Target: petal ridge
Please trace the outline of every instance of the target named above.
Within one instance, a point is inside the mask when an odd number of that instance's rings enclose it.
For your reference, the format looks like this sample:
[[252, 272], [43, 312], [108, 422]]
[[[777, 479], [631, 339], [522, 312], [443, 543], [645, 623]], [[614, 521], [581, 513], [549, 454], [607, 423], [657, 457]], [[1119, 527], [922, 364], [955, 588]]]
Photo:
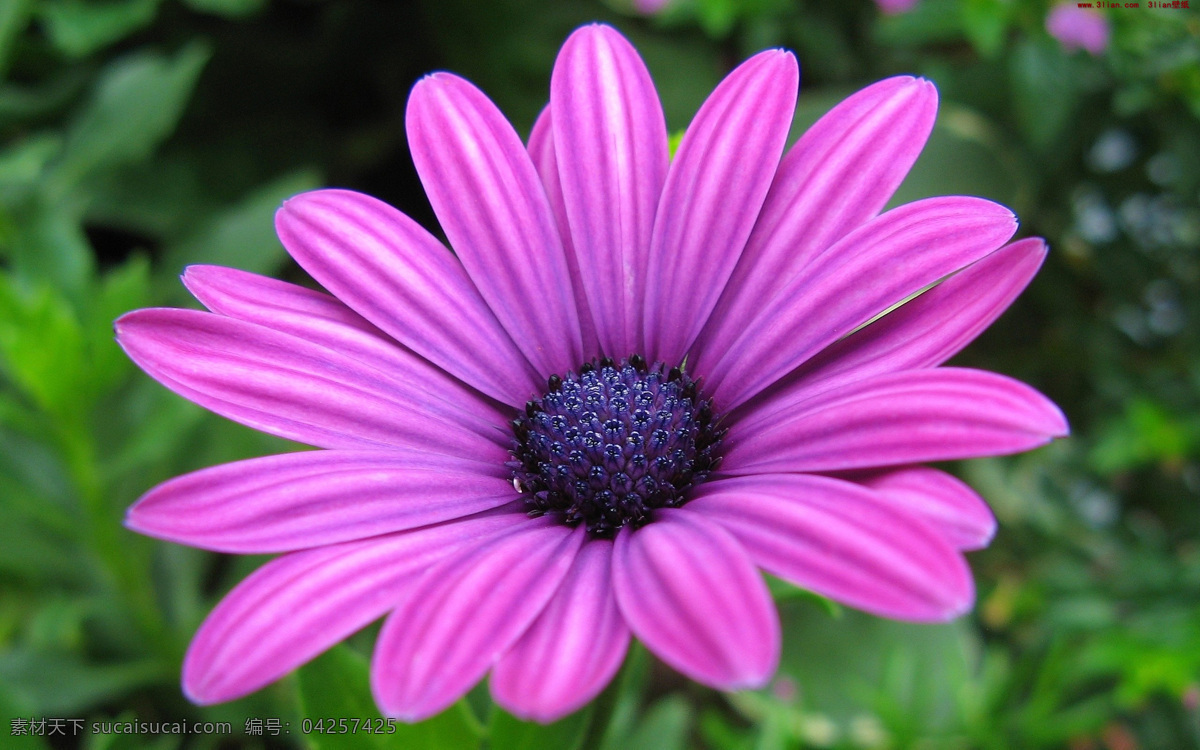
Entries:
[[404, 214], [381, 201], [353, 191], [329, 189], [301, 194], [286, 201], [276, 215], [276, 231], [291, 256], [315, 279], [349, 307], [409, 349], [486, 394], [514, 407], [523, 404], [540, 384], [539, 377], [490, 310], [457, 258], [429, 233]]
[[543, 610], [567, 574], [583, 540], [584, 530], [568, 528], [549, 518], [525, 519], [523, 524], [510, 533], [447, 558], [429, 572], [385, 622], [378, 639], [371, 669], [372, 687], [377, 702], [386, 714], [408, 721], [420, 721], [448, 707], [484, 676], [493, 663], [522, 635]]
[[593, 23], [571, 34], [559, 54], [551, 81], [551, 119], [555, 142], [570, 145], [558, 152], [557, 166], [572, 245], [580, 267], [587, 305], [596, 324], [602, 350], [618, 358], [641, 350], [641, 313], [645, 290], [645, 269], [656, 211], [669, 165], [665, 117], [649, 71], [632, 45], [612, 27]]
[[932, 130], [937, 110], [937, 90], [929, 81], [900, 75], [868, 86], [841, 102], [804, 133], [781, 162], [745, 250], [697, 346], [723, 351], [732, 345], [755, 310], [824, 251], [858, 225], [877, 215], [911, 168]]
[[474, 460], [413, 451], [350, 451], [326, 450], [301, 452], [248, 459], [203, 469], [170, 479], [147, 492], [127, 511], [126, 526], [142, 534], [215, 551], [244, 554], [276, 553], [350, 541], [452, 520], [505, 505], [516, 498], [504, 467]]
[[582, 546], [571, 571], [543, 612], [524, 634], [497, 662], [493, 669], [490, 684], [492, 694], [499, 705], [520, 718], [550, 723], [579, 709], [599, 694], [620, 668], [630, 640], [630, 631], [621, 614], [612, 591], [611, 577], [612, 541], [591, 539]]
[[742, 545], [724, 529], [686, 507], [657, 511], [653, 522], [631, 533], [626, 526], [617, 536], [613, 556], [613, 581], [617, 602], [632, 631], [659, 657], [682, 673], [709, 686], [729, 690], [763, 687], [778, 666], [781, 636], [777, 612], [762, 579]]
[[704, 373], [714, 400], [726, 411], [738, 406], [829, 345], [897, 303], [997, 249], [1016, 231], [1016, 219], [1010, 210], [990, 201], [965, 196], [925, 199], [893, 209], [851, 232], [780, 289], [771, 300], [765, 301], [753, 321], [744, 321], [743, 333], [728, 351], [718, 352], [710, 348], [700, 351], [695, 371]]
[[709, 317], [751, 233], [783, 151], [795, 106], [800, 71], [793, 55], [779, 50], [767, 50], [747, 60], [728, 75], [706, 100], [687, 129], [669, 169], [654, 222], [646, 278], [644, 336], [648, 359], [679, 364]]
[[974, 600], [973, 579], [962, 555], [920, 519], [891, 507], [877, 492], [845, 480], [809, 474], [763, 474], [711, 482], [701, 487], [687, 507], [718, 522], [741, 541], [757, 565], [805, 589], [874, 614], [897, 619], [934, 622], [952, 619], [966, 612]]
[[406, 127], [415, 167], [445, 234], [482, 297], [542, 378], [566, 372], [582, 363], [582, 339], [566, 257], [549, 202], [527, 150], [512, 127], [486, 95], [464, 79], [449, 73], [434, 73], [415, 84], [406, 108]]
[[118, 343], [145, 372], [175, 392], [216, 413], [262, 431], [324, 448], [377, 448], [395, 446], [503, 461], [506, 451], [502, 427], [478, 415], [421, 396], [386, 375], [340, 353], [284, 333], [228, 317], [194, 310], [150, 308], [125, 314], [115, 323]]
[[1028, 385], [996, 373], [965, 368], [944, 367], [887, 374], [819, 394], [810, 399], [795, 393], [793, 400], [767, 402], [731, 425], [721, 470], [731, 474], [789, 471], [812, 472], [860, 469], [1022, 452], [1045, 444], [1069, 432], [1065, 416], [1052, 401]]
[[183, 664], [183, 688], [190, 701], [203, 705], [233, 700], [269, 684], [385, 614], [429, 567], [462, 545], [500, 534], [527, 520], [520, 512], [479, 517], [388, 536], [289, 553], [267, 563], [236, 586], [207, 617], [192, 640]]

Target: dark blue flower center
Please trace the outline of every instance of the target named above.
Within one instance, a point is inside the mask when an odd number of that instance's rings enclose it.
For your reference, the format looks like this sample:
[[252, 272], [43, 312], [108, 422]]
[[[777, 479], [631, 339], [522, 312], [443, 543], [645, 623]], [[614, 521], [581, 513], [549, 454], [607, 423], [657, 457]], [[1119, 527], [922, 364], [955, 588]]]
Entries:
[[515, 487], [524, 494], [531, 515], [556, 514], [570, 527], [583, 523], [593, 537], [612, 537], [623, 525], [638, 527], [650, 521], [655, 508], [678, 507], [687, 501], [690, 489], [703, 482], [720, 461], [718, 451], [723, 433], [709, 399], [704, 398], [698, 383], [677, 367], [649, 366], [643, 357], [634, 356], [617, 363], [608, 358], [581, 366], [581, 373], [550, 377], [546, 394], [526, 405], [526, 412], [513, 421], [514, 441], [512, 468]]

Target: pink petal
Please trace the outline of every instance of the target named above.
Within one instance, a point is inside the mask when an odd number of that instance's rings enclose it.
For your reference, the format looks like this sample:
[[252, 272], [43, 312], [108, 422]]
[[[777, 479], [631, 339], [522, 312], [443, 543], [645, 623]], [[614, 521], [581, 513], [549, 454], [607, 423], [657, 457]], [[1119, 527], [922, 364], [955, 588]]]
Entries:
[[186, 267], [181, 279], [185, 287], [210, 311], [297, 335], [311, 331], [321, 335], [321, 324], [325, 324], [335, 331], [339, 328], [350, 328], [372, 336], [395, 347], [396, 343], [383, 332], [331, 295], [287, 282], [237, 269], [212, 265], [193, 265]]
[[878, 374], [940, 365], [972, 341], [1007, 309], [1037, 273], [1046, 255], [1046, 244], [1038, 237], [1010, 244], [974, 263], [935, 287], [851, 335], [832, 344], [804, 364], [763, 396], [779, 393], [781, 388], [806, 390], [809, 395]]
[[918, 0], [875, 0], [878, 7], [884, 14], [891, 15], [899, 14], [907, 11], [913, 8], [917, 4]]
[[342, 190], [319, 190], [288, 199], [276, 215], [276, 226], [280, 239], [295, 260], [337, 298], [406, 347], [475, 388], [509, 405], [520, 406], [540, 388], [541, 381], [486, 305], [457, 259], [426, 231], [399, 211], [370, 196]]
[[476, 545], [434, 567], [386, 621], [378, 639], [372, 667], [372, 685], [378, 704], [387, 715], [416, 722], [443, 710], [464, 694], [521, 635], [540, 614], [569, 572], [586, 532], [581, 528], [573, 530], [550, 518], [526, 519], [520, 528], [485, 545]]
[[730, 530], [748, 551], [754, 562], [768, 571], [810, 591], [880, 616], [915, 621], [943, 621], [968, 611], [974, 598], [972, 577], [964, 559], [947, 541], [919, 518], [900, 511], [878, 493], [841, 479], [803, 474], [766, 474], [707, 482], [684, 509], [702, 514]]
[[611, 581], [612, 543], [605, 540], [589, 540], [582, 547], [571, 570], [555, 595], [535, 622], [495, 665], [491, 678], [491, 691], [497, 703], [519, 718], [548, 723], [576, 711], [598, 695], [619, 669], [628, 646], [630, 632], [616, 604]]
[[932, 129], [937, 112], [937, 90], [926, 80], [897, 76], [874, 84], [846, 99], [819, 120], [801, 138], [782, 161], [745, 250], [698, 345], [726, 351], [743, 332], [745, 322], [817, 256], [882, 209], [919, 155]]
[[743, 547], [725, 530], [686, 508], [678, 510], [657, 511], [655, 521], [635, 531], [622, 530], [615, 541], [613, 579], [617, 602], [634, 634], [661, 659], [687, 676], [717, 689], [732, 690], [763, 687], [778, 665], [781, 636], [778, 617], [766, 586]]
[[979, 198], [945, 197], [918, 201], [889, 211], [852, 232], [820, 256], [758, 310], [756, 318], [739, 322], [746, 332], [727, 353], [708, 348], [700, 353], [695, 371], [705, 373], [713, 398], [726, 412], [744, 402], [817, 352], [895, 304], [999, 248], [1016, 230], [1015, 216], [1005, 207]]
[[246, 554], [282, 552], [370, 537], [468, 516], [513, 501], [516, 496], [504, 465], [411, 451], [316, 451], [255, 458], [204, 469], [169, 480], [151, 490], [129, 509], [125, 525], [140, 533], [205, 549]]
[[652, 14], [657, 12], [668, 4], [671, 0], [633, 0], [634, 7], [640, 12], [644, 14]]
[[145, 309], [126, 314], [116, 321], [117, 340], [131, 358], [151, 376], [175, 392], [212, 411], [259, 430], [312, 445], [329, 448], [358, 448], [405, 447], [504, 463], [508, 453], [503, 426], [471, 412], [468, 402], [461, 404], [430, 400], [412, 385], [387, 372], [374, 369], [336, 351], [261, 326], [210, 313], [176, 309]]
[[551, 83], [551, 106], [554, 142], [566, 145], [558, 154], [557, 164], [570, 232], [590, 310], [596, 322], [603, 351], [618, 358], [641, 350], [641, 313], [651, 232], [669, 161], [665, 120], [658, 96], [646, 66], [630, 43], [613, 28], [593, 23], [574, 32], [559, 53]]
[[502, 424], [509, 419], [508, 412], [499, 410], [496, 404], [440, 369], [400, 346], [391, 338], [332, 296], [270, 278], [230, 268], [196, 265], [186, 268], [183, 283], [201, 303], [214, 312], [292, 335], [339, 352], [421, 390], [426, 398], [449, 402], [470, 413], [485, 416], [490, 424]]
[[529, 522], [522, 512], [491, 515], [419, 530], [287, 554], [268, 563], [233, 589], [203, 623], [190, 645], [183, 667], [183, 685], [188, 698], [199, 704], [218, 703], [246, 695], [270, 683], [309, 660], [392, 609], [401, 595], [437, 561], [474, 540], [492, 537]]
[[995, 373], [959, 368], [937, 368], [884, 375], [823, 393], [811, 399], [764, 402], [756, 412], [732, 424], [721, 470], [735, 474], [826, 471], [888, 466], [1013, 453], [1041, 446], [1069, 432], [1064, 415], [1050, 400], [1027, 385]]
[[1045, 25], [1048, 33], [1057, 39], [1066, 50], [1084, 49], [1093, 55], [1101, 55], [1108, 46], [1110, 31], [1108, 19], [1100, 11], [1090, 7], [1084, 9], [1073, 2], [1065, 2], [1056, 5], [1047, 16]]
[[986, 547], [996, 532], [996, 520], [986, 502], [962, 481], [944, 472], [925, 467], [909, 467], [865, 477], [854, 477], [855, 481], [866, 485], [881, 494], [899, 510], [921, 518], [938, 531], [959, 550], [974, 550]]
[[647, 271], [644, 330], [647, 358], [677, 365], [702, 328], [745, 246], [778, 165], [792, 120], [800, 75], [794, 56], [781, 50], [768, 50], [749, 59], [725, 78], [704, 103], [687, 130], [670, 167], [654, 225]]
[[596, 330], [596, 325], [588, 305], [578, 258], [572, 242], [554, 144], [550, 107], [542, 110], [531, 131], [528, 148], [531, 158], [542, 181], [563, 245], [579, 317], [585, 362], [602, 355]]
[[565, 254], [546, 195], [526, 149], [509, 123], [484, 94], [466, 81], [449, 73], [437, 73], [418, 82], [410, 95], [405, 122], [415, 166], [446, 235], [484, 299], [543, 378], [577, 368], [583, 359], [580, 329]]

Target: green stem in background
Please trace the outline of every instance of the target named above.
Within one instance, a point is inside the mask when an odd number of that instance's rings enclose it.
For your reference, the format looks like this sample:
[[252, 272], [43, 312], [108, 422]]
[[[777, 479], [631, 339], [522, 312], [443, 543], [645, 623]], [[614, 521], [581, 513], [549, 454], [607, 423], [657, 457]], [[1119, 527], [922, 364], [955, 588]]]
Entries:
[[91, 545], [94, 553], [105, 569], [104, 573], [127, 606], [139, 628], [141, 636], [147, 640], [153, 652], [162, 656], [174, 658], [177, 650], [163, 620], [152, 589], [152, 581], [145, 571], [147, 566], [141, 565], [143, 548], [122, 538], [122, 527], [109, 505], [90, 433], [82, 419], [64, 419], [58, 425], [58, 443], [66, 463], [69, 476], [79, 494], [87, 520], [86, 542]]
[[634, 725], [649, 669], [649, 655], [643, 646], [634, 639], [618, 675], [593, 703], [593, 715], [586, 735], [580, 746], [580, 750], [607, 750], [620, 747], [621, 741]]

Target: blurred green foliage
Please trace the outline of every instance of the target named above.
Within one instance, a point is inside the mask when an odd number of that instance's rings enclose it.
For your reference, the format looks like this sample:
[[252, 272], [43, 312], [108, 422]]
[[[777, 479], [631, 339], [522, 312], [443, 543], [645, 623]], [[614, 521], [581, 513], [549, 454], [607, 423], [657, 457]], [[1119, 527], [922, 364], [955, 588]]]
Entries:
[[[1200, 748], [1200, 118], [1200, 16], [1192, 9], [1113, 9], [1111, 47], [1102, 57], [1064, 50], [1044, 31], [1044, 0], [923, 0], [910, 12], [884, 17], [866, 0], [676, 0], [656, 17], [638, 17], [626, 0], [421, 0], [4, 0], [0, 5], [0, 651], [0, 715], [116, 721], [228, 721], [232, 736], [80, 736], [68, 741], [5, 734], [4, 747], [377, 747], [602, 748], [609, 750], [844, 748]], [[524, 132], [545, 102], [553, 54], [572, 28], [591, 19], [615, 23], [638, 45], [656, 78], [672, 131], [682, 130], [708, 91], [736, 61], [768, 45], [795, 48], [805, 76], [795, 135], [848, 92], [886, 75], [915, 72], [937, 82], [944, 102], [933, 138], [896, 201], [952, 192], [985, 195], [1015, 207], [1027, 233], [1045, 235], [1053, 248], [1045, 270], [1013, 309], [958, 360], [1033, 382], [1066, 409], [1074, 438], [1026, 456], [968, 462], [960, 472], [993, 503], [1002, 528], [992, 548], [972, 556], [980, 598], [973, 616], [939, 627], [874, 620], [782, 585], [772, 586], [785, 620], [785, 659], [769, 690], [725, 697], [687, 683], [635, 647], [620, 677], [592, 707], [547, 728], [523, 723], [491, 706], [482, 689], [434, 720], [390, 734], [303, 734], [302, 717], [374, 717], [365, 657], [372, 633], [358, 635], [271, 688], [232, 704], [203, 708], [189, 705], [178, 690], [179, 665], [189, 637], [218, 597], [259, 563], [152, 542], [121, 528], [123, 509], [155, 482], [200, 466], [283, 450], [282, 442], [225, 422], [170, 394], [137, 372], [112, 341], [111, 321], [127, 309], [185, 301], [176, 277], [186, 263], [217, 263], [303, 280], [273, 236], [271, 215], [283, 197], [326, 183], [372, 192], [436, 227], [409, 162], [402, 125], [406, 90], [425, 71], [450, 68], [479, 83]], [[248, 720], [270, 718], [291, 726], [291, 734], [251, 734]]]

